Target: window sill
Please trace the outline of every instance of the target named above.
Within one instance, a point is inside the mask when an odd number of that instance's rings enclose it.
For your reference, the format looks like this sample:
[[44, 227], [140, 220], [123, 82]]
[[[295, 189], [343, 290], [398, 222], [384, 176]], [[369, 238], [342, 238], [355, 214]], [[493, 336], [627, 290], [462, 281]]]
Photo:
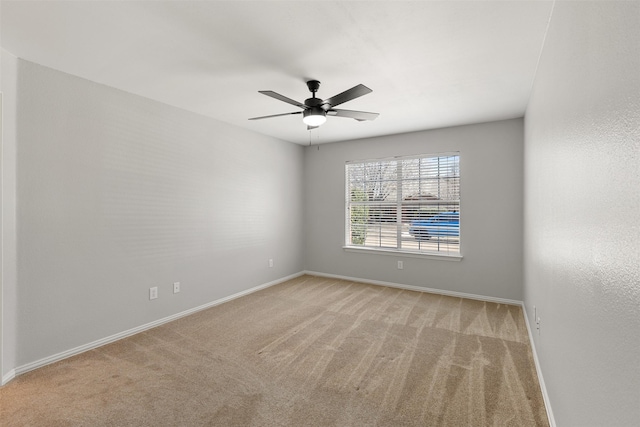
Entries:
[[372, 248], [353, 246], [343, 246], [344, 251], [349, 252], [364, 253], [384, 255], [398, 256], [414, 258], [419, 258], [446, 261], [451, 261], [458, 262], [462, 260], [462, 255], [456, 254], [457, 255], [434, 253], [423, 253], [407, 251], [392, 249]]

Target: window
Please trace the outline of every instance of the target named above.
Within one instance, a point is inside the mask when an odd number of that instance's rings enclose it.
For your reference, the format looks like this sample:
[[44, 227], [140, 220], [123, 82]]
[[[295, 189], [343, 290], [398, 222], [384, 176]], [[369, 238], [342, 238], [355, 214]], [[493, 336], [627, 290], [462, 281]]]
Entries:
[[410, 253], [460, 256], [460, 174], [458, 153], [346, 162], [346, 249], [352, 248]]

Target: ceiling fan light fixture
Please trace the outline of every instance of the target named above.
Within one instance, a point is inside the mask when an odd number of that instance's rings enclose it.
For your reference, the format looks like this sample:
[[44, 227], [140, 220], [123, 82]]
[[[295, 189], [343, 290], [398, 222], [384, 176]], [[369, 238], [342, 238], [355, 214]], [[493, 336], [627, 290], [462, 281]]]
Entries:
[[326, 112], [320, 107], [314, 107], [308, 109], [303, 112], [303, 122], [307, 125], [313, 127], [318, 127], [326, 122]]

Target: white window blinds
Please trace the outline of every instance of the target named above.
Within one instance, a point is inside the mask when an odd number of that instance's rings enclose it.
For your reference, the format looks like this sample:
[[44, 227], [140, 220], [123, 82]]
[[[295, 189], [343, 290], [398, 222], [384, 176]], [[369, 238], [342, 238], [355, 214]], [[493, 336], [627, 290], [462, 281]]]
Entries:
[[346, 163], [346, 245], [352, 247], [450, 255], [460, 255], [460, 181], [459, 153], [348, 162]]

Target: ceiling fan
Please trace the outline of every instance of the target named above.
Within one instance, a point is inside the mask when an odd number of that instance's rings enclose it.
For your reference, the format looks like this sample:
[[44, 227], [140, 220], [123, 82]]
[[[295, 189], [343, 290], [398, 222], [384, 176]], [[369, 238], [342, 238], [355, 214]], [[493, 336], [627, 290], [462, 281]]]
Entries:
[[258, 91], [263, 94], [303, 109], [302, 111], [250, 118], [249, 120], [256, 120], [275, 117], [299, 114], [303, 114], [303, 121], [307, 126], [308, 129], [314, 129], [325, 123], [327, 115], [341, 117], [352, 118], [358, 121], [373, 120], [378, 117], [379, 113], [375, 113], [340, 109], [333, 108], [336, 106], [372, 92], [372, 90], [365, 86], [360, 84], [339, 94], [325, 100], [316, 97], [315, 95], [321, 83], [316, 80], [311, 80], [306, 82], [309, 90], [312, 92], [312, 97], [307, 99], [302, 103], [296, 101], [287, 97], [272, 91]]

